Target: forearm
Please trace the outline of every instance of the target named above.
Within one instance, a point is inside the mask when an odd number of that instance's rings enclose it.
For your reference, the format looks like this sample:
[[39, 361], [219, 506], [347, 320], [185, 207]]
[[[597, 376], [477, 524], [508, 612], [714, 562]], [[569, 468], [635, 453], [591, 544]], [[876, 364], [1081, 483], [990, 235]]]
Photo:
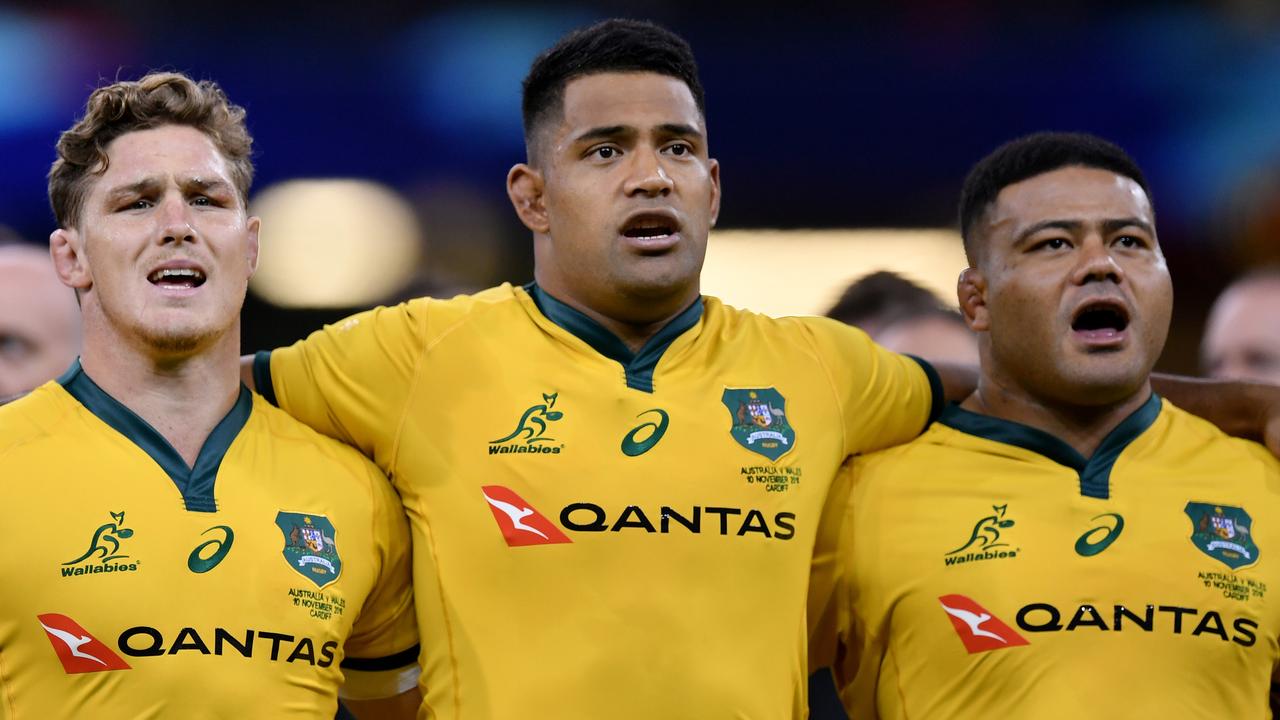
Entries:
[[962, 401], [974, 392], [977, 388], [979, 376], [979, 369], [975, 366], [946, 362], [930, 362], [936, 371], [943, 386], [944, 396], [948, 403], [954, 403]]
[[1234, 380], [1213, 380], [1161, 374], [1153, 374], [1151, 379], [1153, 390], [1183, 409], [1207, 420], [1229, 435], [1272, 444], [1272, 437], [1279, 428], [1270, 428], [1268, 424], [1277, 424], [1272, 416], [1280, 405], [1280, 386], [1257, 382]]

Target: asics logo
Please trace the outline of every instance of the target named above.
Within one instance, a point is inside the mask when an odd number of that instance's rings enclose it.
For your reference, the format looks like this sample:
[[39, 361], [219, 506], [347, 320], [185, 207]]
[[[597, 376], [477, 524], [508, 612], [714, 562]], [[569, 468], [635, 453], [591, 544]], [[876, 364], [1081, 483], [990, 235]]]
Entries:
[[37, 620], [46, 633], [67, 674], [71, 674], [130, 669], [128, 664], [69, 617], [55, 613], [37, 615]]
[[[654, 408], [641, 413], [636, 417], [643, 417], [652, 413], [657, 415], [657, 420], [647, 421], [632, 429], [623, 439], [621, 443], [621, 450], [625, 455], [633, 457], [641, 455], [651, 449], [661, 440], [667, 429], [669, 421], [669, 415], [662, 409]], [[640, 433], [648, 431], [643, 438], [639, 438]]]
[[508, 545], [512, 547], [536, 545], [568, 543], [572, 542], [562, 531], [537, 511], [515, 492], [503, 486], [491, 485], [481, 487], [483, 497], [488, 504], [495, 520], [498, 524]]
[[946, 595], [939, 598], [942, 608], [949, 617], [954, 628], [970, 654], [1029, 644], [1019, 634], [970, 598], [962, 595]]
[[[210, 528], [203, 532], [202, 536], [214, 531], [220, 531], [221, 537], [208, 540], [198, 545], [190, 554], [188, 558], [188, 566], [191, 571], [198, 574], [205, 573], [216, 567], [230, 551], [234, 541], [234, 532], [229, 526], [219, 525]], [[207, 548], [212, 548], [208, 555], [204, 554]]]
[[1090, 529], [1081, 535], [1075, 543], [1075, 552], [1084, 557], [1091, 557], [1099, 554], [1108, 548], [1122, 534], [1124, 527], [1124, 518], [1118, 514], [1108, 513], [1091, 518], [1094, 522], [1108, 517], [1114, 520], [1113, 524], [1104, 524]]

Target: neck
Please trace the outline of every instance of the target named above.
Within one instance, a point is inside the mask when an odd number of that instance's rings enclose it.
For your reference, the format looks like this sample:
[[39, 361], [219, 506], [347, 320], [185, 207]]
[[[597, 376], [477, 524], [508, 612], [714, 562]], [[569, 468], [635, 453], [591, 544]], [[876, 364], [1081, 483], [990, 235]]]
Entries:
[[548, 295], [582, 313], [619, 338], [633, 353], [638, 351], [653, 337], [693, 303], [699, 297], [696, 286], [687, 297], [677, 296], [659, 301], [651, 300], [640, 300], [623, 304], [630, 310], [639, 311], [634, 315], [625, 315], [620, 312], [609, 312], [591, 306], [563, 288], [546, 286], [539, 280], [539, 285]]
[[1145, 381], [1139, 389], [1127, 398], [1116, 403], [1094, 406], [1074, 406], [1034, 396], [984, 374], [979, 381], [977, 390], [961, 403], [961, 407], [970, 411], [1030, 426], [1058, 437], [1086, 458], [1090, 458], [1107, 435], [1147, 401], [1151, 393], [1150, 381]]
[[86, 332], [81, 363], [82, 368], [97, 385], [144, 420], [163, 436], [189, 465], [193, 466], [200, 450], [214, 428], [231, 409], [239, 396], [239, 321], [211, 346], [180, 357], [141, 347], [107, 332]]

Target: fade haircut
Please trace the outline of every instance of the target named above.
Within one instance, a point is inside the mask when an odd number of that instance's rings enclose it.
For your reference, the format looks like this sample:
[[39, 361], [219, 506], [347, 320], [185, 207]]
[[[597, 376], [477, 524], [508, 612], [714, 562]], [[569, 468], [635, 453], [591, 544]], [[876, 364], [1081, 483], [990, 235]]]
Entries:
[[60, 136], [56, 146], [58, 156], [48, 173], [48, 189], [50, 204], [60, 228], [73, 228], [79, 223], [89, 186], [94, 178], [106, 172], [109, 164], [107, 149], [111, 142], [127, 133], [169, 125], [188, 125], [206, 134], [228, 162], [231, 178], [242, 203], [246, 203], [253, 174], [251, 155], [252, 139], [244, 123], [245, 109], [231, 103], [221, 88], [211, 81], [195, 81], [180, 73], [151, 73], [136, 81], [121, 81], [96, 89], [87, 100], [84, 116]]
[[537, 57], [523, 83], [522, 111], [525, 142], [529, 160], [533, 162], [538, 151], [538, 133], [547, 123], [562, 118], [565, 87], [570, 81], [579, 77], [602, 73], [650, 72], [679, 79], [689, 88], [701, 116], [705, 119], [705, 98], [692, 50], [686, 41], [674, 33], [652, 22], [615, 18], [573, 31]]
[[1076, 166], [1106, 170], [1133, 180], [1141, 187], [1150, 202], [1151, 194], [1144, 176], [1137, 164], [1117, 145], [1093, 135], [1081, 133], [1041, 132], [1016, 139], [1001, 146], [978, 162], [970, 171], [963, 184], [959, 209], [959, 222], [965, 251], [971, 265], [976, 259], [977, 228], [1003, 188], [1030, 178], [1066, 167]]

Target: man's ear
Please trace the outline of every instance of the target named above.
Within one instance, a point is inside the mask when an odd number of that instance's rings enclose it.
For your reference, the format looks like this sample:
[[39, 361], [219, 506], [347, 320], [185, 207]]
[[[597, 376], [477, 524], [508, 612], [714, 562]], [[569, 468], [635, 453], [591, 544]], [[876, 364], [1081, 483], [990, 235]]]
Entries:
[[987, 281], [981, 270], [970, 266], [962, 272], [958, 280], [957, 291], [960, 309], [969, 328], [976, 332], [984, 332], [990, 329], [989, 315], [986, 301]]
[[507, 190], [509, 198], [521, 222], [534, 233], [546, 235], [550, 232], [549, 220], [544, 200], [544, 192], [545, 184], [542, 172], [525, 163], [521, 163], [512, 167], [507, 176]]
[[260, 244], [259, 240], [260, 218], [252, 216], [247, 219], [247, 225], [248, 239], [246, 247], [246, 257], [250, 278], [255, 273], [258, 265]]
[[721, 194], [720, 165], [716, 159], [712, 158], [708, 160], [709, 164], [709, 172], [712, 188], [710, 226], [714, 227], [717, 221], [720, 210]]
[[56, 273], [63, 284], [79, 292], [90, 289], [93, 284], [92, 274], [84, 248], [83, 237], [77, 230], [60, 228], [50, 234], [50, 253]]

